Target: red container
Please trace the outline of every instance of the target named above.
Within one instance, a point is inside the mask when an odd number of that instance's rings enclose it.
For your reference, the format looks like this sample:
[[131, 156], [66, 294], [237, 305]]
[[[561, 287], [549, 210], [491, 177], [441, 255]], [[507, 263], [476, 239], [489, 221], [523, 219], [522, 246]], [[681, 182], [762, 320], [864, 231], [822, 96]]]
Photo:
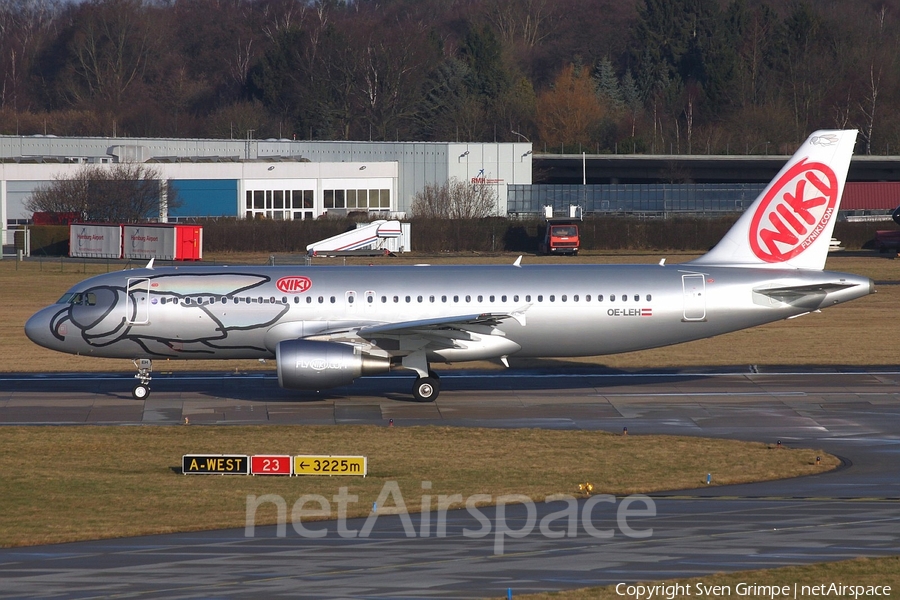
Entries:
[[191, 261], [197, 261], [202, 260], [202, 236], [203, 230], [201, 226], [195, 225], [176, 225], [176, 260]]
[[893, 210], [900, 205], [900, 182], [846, 182], [840, 209], [845, 210]]

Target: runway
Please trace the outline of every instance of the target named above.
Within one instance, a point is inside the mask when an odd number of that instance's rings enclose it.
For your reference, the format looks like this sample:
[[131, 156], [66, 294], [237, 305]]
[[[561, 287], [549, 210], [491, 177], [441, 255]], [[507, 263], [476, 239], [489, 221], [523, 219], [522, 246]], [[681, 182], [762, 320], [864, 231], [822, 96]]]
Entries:
[[[288, 524], [286, 537], [277, 537], [275, 527], [259, 528], [251, 538], [241, 529], [0, 550], [0, 597], [127, 597], [147, 595], [173, 597], [312, 597], [471, 598], [560, 589], [868, 556], [897, 555], [900, 537], [900, 371], [871, 369], [763, 370], [754, 369], [627, 372], [571, 368], [545, 371], [444, 371], [440, 399], [431, 405], [411, 402], [411, 377], [374, 377], [324, 395], [284, 392], [269, 374], [186, 374], [154, 377], [152, 396], [143, 402], [130, 398], [131, 377], [120, 375], [40, 376], [0, 375], [0, 423], [62, 424], [81, 423], [127, 424], [206, 423], [329, 423], [426, 424], [597, 429], [635, 434], [662, 433], [745, 439], [824, 449], [845, 459], [844, 469], [795, 480], [654, 494], [655, 515], [634, 518], [634, 528], [653, 532], [643, 539], [625, 535], [616, 518], [623, 499], [593, 504], [586, 524], [582, 517], [571, 537], [553, 538], [536, 526], [561, 506], [539, 503], [530, 534], [518, 539], [501, 534], [502, 553], [496, 553], [501, 520], [512, 531], [527, 530], [530, 517], [524, 507], [507, 506], [504, 515], [481, 509], [493, 528], [489, 535], [471, 536], [483, 524], [466, 509], [448, 513], [446, 537], [436, 537], [434, 522], [424, 538], [418, 516], [413, 514], [414, 537], [397, 516], [379, 516], [369, 537], [342, 538], [332, 525], [324, 539], [302, 537]], [[349, 530], [362, 530], [365, 520], [348, 521]], [[597, 529], [614, 533], [608, 538], [593, 536]]]

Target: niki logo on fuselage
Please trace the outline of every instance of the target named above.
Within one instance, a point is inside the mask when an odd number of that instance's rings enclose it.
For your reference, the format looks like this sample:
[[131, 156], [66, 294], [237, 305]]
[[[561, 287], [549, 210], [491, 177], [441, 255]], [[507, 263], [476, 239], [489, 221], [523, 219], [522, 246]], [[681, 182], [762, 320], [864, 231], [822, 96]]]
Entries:
[[312, 284], [310, 278], [303, 276], [289, 276], [287, 277], [283, 277], [277, 280], [276, 285], [277, 289], [284, 293], [303, 293], [309, 290]]
[[816, 240], [834, 215], [838, 197], [838, 182], [833, 170], [826, 165], [818, 162], [806, 163], [806, 159], [802, 159], [773, 184], [756, 211], [750, 225], [750, 245], [755, 255], [762, 260], [772, 263], [786, 261], [800, 254]]

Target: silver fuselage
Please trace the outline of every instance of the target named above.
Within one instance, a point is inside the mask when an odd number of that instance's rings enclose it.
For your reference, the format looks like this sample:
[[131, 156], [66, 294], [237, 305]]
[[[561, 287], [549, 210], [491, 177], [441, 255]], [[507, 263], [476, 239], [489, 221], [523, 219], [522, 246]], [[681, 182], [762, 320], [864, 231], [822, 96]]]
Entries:
[[[874, 291], [872, 281], [861, 276], [823, 271], [783, 270], [767, 268], [693, 266], [689, 263], [664, 265], [410, 266], [330, 267], [170, 267], [122, 271], [93, 277], [71, 288], [61, 302], [37, 312], [25, 325], [29, 338], [46, 347], [69, 353], [116, 358], [273, 358], [278, 342], [293, 339], [328, 339], [351, 342], [354, 329], [379, 324], [409, 322], [480, 313], [517, 315], [481, 329], [470, 328], [467, 339], [454, 338], [444, 347], [432, 344], [426, 351], [429, 361], [460, 361], [507, 357], [566, 357], [611, 354], [663, 346], [708, 337], [787, 318], [864, 296]], [[409, 354], [402, 337], [375, 338], [373, 350], [391, 357]], [[767, 289], [802, 289], [801, 293], [766, 294]]]

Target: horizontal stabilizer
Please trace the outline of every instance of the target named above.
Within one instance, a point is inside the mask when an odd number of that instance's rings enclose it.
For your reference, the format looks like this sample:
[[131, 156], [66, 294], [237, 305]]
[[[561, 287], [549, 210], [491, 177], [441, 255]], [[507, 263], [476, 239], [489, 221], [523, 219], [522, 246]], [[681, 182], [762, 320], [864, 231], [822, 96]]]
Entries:
[[788, 295], [801, 296], [814, 294], [818, 295], [841, 290], [856, 286], [856, 284], [844, 283], [825, 283], [817, 284], [761, 289], [753, 290], [757, 293], [772, 296], [779, 296]]

